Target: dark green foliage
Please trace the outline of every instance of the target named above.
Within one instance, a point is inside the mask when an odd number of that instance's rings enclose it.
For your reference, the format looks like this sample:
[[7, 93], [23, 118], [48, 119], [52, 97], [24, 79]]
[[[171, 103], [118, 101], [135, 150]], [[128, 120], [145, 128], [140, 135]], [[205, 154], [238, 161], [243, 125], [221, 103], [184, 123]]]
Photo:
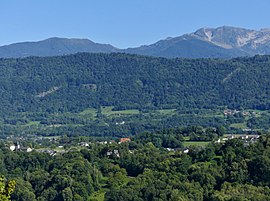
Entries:
[[6, 112], [20, 112], [29, 111], [54, 113], [53, 112], [81, 111], [86, 108], [91, 107], [97, 108], [101, 105], [104, 106], [108, 105], [123, 109], [136, 108], [210, 108], [221, 106], [265, 109], [269, 108], [269, 56], [260, 56], [230, 60], [200, 59], [193, 60], [185, 59], [176, 59], [152, 58], [140, 56], [121, 54], [80, 54], [67, 56], [41, 58], [31, 57], [23, 59], [0, 59], [1, 107], [2, 114]]
[[[213, 201], [254, 200], [270, 200], [269, 181], [268, 175], [269, 171], [268, 156], [264, 154], [269, 153], [269, 143], [260, 154], [253, 152], [254, 149], [261, 149], [262, 145], [266, 145], [268, 141], [268, 137], [262, 137], [261, 141], [244, 148], [242, 140], [232, 140], [223, 145], [215, 144], [210, 145], [204, 149], [200, 150], [191, 150], [190, 156], [183, 154], [179, 155], [176, 153], [171, 157], [165, 159], [162, 153], [159, 154], [158, 158], [163, 158], [161, 163], [154, 160], [157, 156], [153, 154], [151, 158], [153, 164], [158, 163], [162, 164], [164, 169], [159, 169], [158, 166], [147, 166], [148, 162], [144, 161], [145, 167], [144, 172], [127, 184], [119, 189], [111, 189], [106, 195], [107, 200], [208, 200]], [[192, 162], [190, 157], [194, 160]], [[131, 193], [134, 197], [130, 196]]]
[[[32, 57], [17, 59], [0, 59], [0, 95], [1, 99], [0, 108], [0, 121], [4, 124], [0, 131], [1, 135], [18, 134], [22, 133], [44, 135], [61, 135], [66, 134], [70, 136], [83, 135], [119, 137], [133, 135], [145, 131], [153, 131], [168, 128], [183, 126], [194, 126], [215, 127], [224, 126], [228, 128], [231, 123], [243, 123], [247, 120], [249, 128], [261, 128], [268, 129], [269, 117], [252, 118], [248, 120], [240, 113], [225, 118], [220, 114], [226, 107], [236, 109], [259, 109], [264, 110], [269, 109], [269, 79], [270, 74], [269, 65], [269, 56], [257, 56], [249, 58], [240, 58], [228, 60], [210, 59], [174, 59], [156, 58], [116, 53], [112, 54], [95, 54], [79, 53], [79, 54], [57, 57]], [[103, 114], [102, 110], [111, 105], [112, 111], [119, 110], [136, 109], [137, 113], [130, 115], [125, 115], [124, 119], [118, 116]], [[192, 136], [194, 140], [203, 140], [215, 138], [210, 132], [203, 137]], [[90, 108], [95, 112], [86, 118], [79, 113]], [[163, 109], [173, 109], [172, 114], [161, 115]], [[178, 147], [173, 138], [166, 143]], [[117, 126], [116, 122], [126, 120], [126, 125]], [[37, 128], [31, 122], [37, 122], [41, 126]], [[236, 128], [234, 132], [240, 132]]]
[[[85, 201], [92, 193], [100, 188], [100, 182], [98, 178], [101, 174], [99, 170], [97, 169], [79, 154], [69, 154], [58, 156], [54, 158], [46, 154], [33, 152], [28, 154], [19, 152], [15, 153], [9, 152], [5, 152], [5, 157], [3, 158], [6, 163], [8, 169], [7, 172], [11, 177], [15, 178], [16, 183], [17, 183], [15, 192], [12, 195], [12, 200], [19, 200], [23, 201], [30, 200], [69, 200], [73, 200], [73, 197], [80, 196]], [[32, 164], [36, 167], [34, 169], [29, 165], [25, 166], [25, 162], [28, 157], [32, 157], [37, 156], [45, 162], [44, 164], [40, 165], [38, 160], [28, 161], [26, 164]], [[7, 165], [8, 158], [13, 158], [14, 166]], [[18, 169], [23, 170], [18, 174], [14, 174]], [[17, 154], [21, 156], [16, 158]]]
[[269, 115], [265, 115], [265, 114], [261, 116], [256, 118], [257, 117], [250, 118], [247, 122], [247, 124], [250, 128], [255, 129], [263, 129], [267, 130], [269, 126], [270, 123], [270, 119]]
[[[181, 148], [173, 152], [154, 146], [153, 142], [148, 142], [150, 136], [145, 132], [132, 142], [119, 144], [115, 143], [104, 145], [93, 142], [89, 148], [78, 151], [71, 151], [53, 157], [43, 153], [36, 153], [11, 152], [2, 147], [0, 154], [2, 163], [1, 174], [16, 181], [16, 188], [11, 198], [19, 201], [38, 200], [54, 201], [63, 200], [84, 200], [93, 199], [94, 194], [105, 194], [105, 200], [165, 200], [173, 201], [181, 200], [190, 201], [197, 200], [222, 201], [245, 200], [257, 201], [270, 199], [269, 182], [269, 174], [270, 164], [269, 160], [270, 146], [269, 134], [262, 134], [260, 140], [245, 147], [241, 139], [228, 140], [225, 144], [211, 143], [204, 148], [190, 147], [188, 154], [182, 152]], [[191, 130], [201, 132], [201, 128], [186, 128], [184, 129], [170, 129], [157, 132], [153, 139], [166, 136], [180, 136]], [[116, 149], [120, 156], [110, 157], [107, 153]]]

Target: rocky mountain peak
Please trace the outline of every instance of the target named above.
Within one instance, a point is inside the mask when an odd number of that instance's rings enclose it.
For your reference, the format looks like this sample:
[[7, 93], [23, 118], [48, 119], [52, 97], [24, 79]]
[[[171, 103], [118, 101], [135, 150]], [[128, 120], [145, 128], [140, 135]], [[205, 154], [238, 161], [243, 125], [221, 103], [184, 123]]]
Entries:
[[258, 45], [263, 45], [261, 44], [269, 43], [270, 39], [270, 29], [262, 29], [258, 31], [254, 30], [247, 29], [227, 26], [221, 26], [223, 27], [213, 28], [202, 28], [198, 30], [191, 34], [193, 36], [200, 39], [201, 40], [208, 41], [216, 45], [227, 49], [236, 48], [244, 48], [248, 46], [253, 49], [259, 48], [258, 47]]

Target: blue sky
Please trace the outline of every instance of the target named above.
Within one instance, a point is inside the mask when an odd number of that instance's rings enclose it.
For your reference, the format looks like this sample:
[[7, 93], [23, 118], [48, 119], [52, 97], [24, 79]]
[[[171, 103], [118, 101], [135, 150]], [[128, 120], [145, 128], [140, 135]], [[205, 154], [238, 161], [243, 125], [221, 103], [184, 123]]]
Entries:
[[183, 34], [192, 32], [202, 27], [216, 27], [225, 25], [241, 27], [253, 29], [270, 28], [270, 0], [259, 0], [255, 1], [251, 0], [0, 0], [1, 9], [0, 14], [0, 45], [24, 41], [36, 41], [52, 37], [83, 38], [87, 38], [93, 41], [101, 43], [109, 43], [120, 48], [133, 47], [152, 43], [170, 36], [178, 36]]

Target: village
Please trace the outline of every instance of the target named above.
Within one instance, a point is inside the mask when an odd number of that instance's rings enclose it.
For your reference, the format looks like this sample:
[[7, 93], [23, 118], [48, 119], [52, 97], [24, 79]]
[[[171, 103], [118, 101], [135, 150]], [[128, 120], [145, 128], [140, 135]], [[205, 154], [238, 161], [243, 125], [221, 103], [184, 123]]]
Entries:
[[[26, 152], [28, 153], [34, 151], [41, 153], [46, 153], [52, 156], [54, 156], [60, 154], [66, 153], [73, 150], [78, 150], [84, 148], [88, 148], [92, 145], [94, 144], [107, 145], [119, 145], [123, 143], [130, 142], [132, 138], [121, 138], [117, 140], [93, 141], [87, 140], [89, 141], [81, 141], [77, 142], [78, 140], [71, 141], [73, 140], [66, 141], [62, 139], [59, 137], [40, 137], [36, 138], [36, 144], [30, 143], [33, 145], [30, 145], [26, 142], [30, 140], [29, 139], [24, 137], [15, 137], [13, 136], [8, 138], [8, 140], [5, 144], [7, 148], [11, 151], [20, 152]], [[114, 150], [112, 151], [108, 151], [106, 154], [107, 156], [116, 155], [118, 158], [119, 156], [118, 150]]]
[[[112, 147], [107, 150], [106, 155], [108, 158], [112, 157], [116, 157], [120, 158], [119, 151], [117, 147], [123, 143], [127, 143], [132, 141], [132, 138], [128, 137], [115, 140], [94, 141], [89, 138], [83, 138], [83, 141], [79, 139], [65, 138], [67, 137], [62, 138], [58, 136], [56, 137], [39, 137], [35, 138], [35, 143], [27, 143], [30, 139], [23, 137], [17, 137], [13, 136], [8, 138], [8, 141], [6, 141], [6, 147], [10, 149], [10, 151], [21, 152], [25, 152], [27, 153], [35, 151], [41, 153], [46, 153], [50, 155], [50, 156], [54, 156], [76, 150], [79, 150], [85, 148], [91, 148], [93, 145], [108, 146]], [[254, 135], [232, 134], [228, 135], [228, 134], [215, 140], [214, 143], [219, 143], [223, 144], [230, 140], [237, 139], [241, 140], [244, 144], [244, 146], [248, 146], [256, 142], [260, 137], [258, 134]], [[189, 145], [182, 148], [172, 148], [168, 147], [164, 148], [169, 152], [174, 152], [179, 151], [186, 154], [189, 153], [190, 146], [200, 146], [203, 148], [207, 143], [202, 144], [198, 143]], [[133, 153], [133, 150], [129, 150], [130, 153]]]

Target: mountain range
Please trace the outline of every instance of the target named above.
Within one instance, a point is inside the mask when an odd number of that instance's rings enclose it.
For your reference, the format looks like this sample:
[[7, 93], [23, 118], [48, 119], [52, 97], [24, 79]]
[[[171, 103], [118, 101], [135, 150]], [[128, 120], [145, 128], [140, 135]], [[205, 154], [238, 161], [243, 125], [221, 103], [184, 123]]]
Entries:
[[159, 57], [173, 58], [177, 57], [194, 58], [228, 58], [246, 56], [252, 56], [258, 54], [270, 54], [270, 29], [253, 30], [227, 26], [224, 26], [216, 28], [201, 28], [194, 32], [177, 37], [169, 37], [150, 45], [145, 45], [134, 48], [120, 49], [108, 44], [99, 44], [87, 39], [74, 39], [58, 38], [56, 37], [36, 42], [24, 42], [7, 45], [0, 47], [0, 58], [15, 58], [33, 56], [52, 56], [72, 54], [80, 52], [99, 53], [109, 53], [118, 52], [143, 55]]

